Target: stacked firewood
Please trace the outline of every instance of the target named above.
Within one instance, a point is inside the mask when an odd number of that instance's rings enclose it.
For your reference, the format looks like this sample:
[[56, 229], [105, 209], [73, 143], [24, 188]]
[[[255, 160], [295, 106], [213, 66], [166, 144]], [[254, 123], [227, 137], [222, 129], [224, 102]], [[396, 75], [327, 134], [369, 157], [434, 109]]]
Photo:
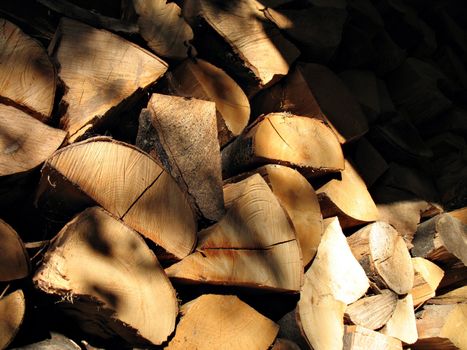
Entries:
[[206, 0], [162, 1], [126, 0], [119, 2], [24, 0], [0, 5], [0, 242], [0, 348], [44, 349], [149, 348], [180, 349], [378, 349], [467, 349], [467, 32], [467, 6], [460, 0], [439, 1], [395, 0]]

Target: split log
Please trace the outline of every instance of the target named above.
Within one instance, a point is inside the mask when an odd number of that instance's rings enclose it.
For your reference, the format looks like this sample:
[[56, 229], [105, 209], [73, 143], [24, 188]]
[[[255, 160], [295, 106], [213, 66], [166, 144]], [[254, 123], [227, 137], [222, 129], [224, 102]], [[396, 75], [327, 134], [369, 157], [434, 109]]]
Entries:
[[362, 350], [366, 349], [379, 350], [402, 350], [402, 345], [401, 341], [392, 337], [384, 335], [378, 332], [367, 329], [361, 326], [345, 326], [345, 332], [343, 340], [344, 345], [343, 350]]
[[59, 304], [65, 312], [77, 320], [81, 328], [86, 332], [104, 339], [113, 339], [118, 336], [131, 344], [162, 344], [174, 330], [178, 307], [175, 291], [155, 256], [137, 233], [98, 207], [94, 207], [84, 211], [67, 224], [52, 241], [41, 266], [33, 278], [35, 286], [42, 291], [60, 300]]
[[399, 299], [393, 314], [386, 324], [381, 330], [381, 333], [398, 339], [407, 344], [414, 344], [417, 340], [418, 336], [412, 295], [410, 293]]
[[104, 30], [99, 30], [73, 20], [63, 17], [60, 22], [58, 29], [49, 49], [60, 66], [59, 76], [67, 88], [61, 102], [65, 112], [60, 121], [61, 127], [69, 133], [69, 142], [76, 141], [88, 131], [96, 127], [107, 119], [110, 114], [116, 114], [123, 101], [128, 102], [131, 96], [154, 83], [167, 69], [167, 64], [151, 53], [120, 37]]
[[347, 70], [340, 73], [339, 76], [347, 87], [355, 96], [367, 118], [371, 122], [376, 121], [381, 113], [380, 99], [379, 94], [377, 80], [375, 75], [372, 71], [356, 70]]
[[415, 273], [414, 280], [414, 285], [411, 293], [413, 297], [414, 305], [416, 307], [420, 305], [429, 299], [434, 297], [436, 291], [444, 275], [444, 271], [436, 265], [428, 260], [418, 257], [412, 259]]
[[367, 187], [369, 188], [385, 173], [388, 168], [388, 164], [376, 148], [364, 137], [357, 141], [354, 157], [354, 161], [359, 173], [364, 181]]
[[50, 332], [50, 339], [46, 339], [38, 342], [22, 346], [19, 348], [14, 348], [11, 350], [83, 350], [80, 346], [72, 340], [58, 333]]
[[422, 217], [430, 217], [438, 214], [443, 210], [438, 206], [427, 202], [406, 191], [386, 186], [377, 186], [372, 188], [371, 193], [372, 197], [376, 203], [381, 221], [385, 221], [395, 227], [410, 247], [418, 225]]
[[362, 298], [347, 306], [345, 313], [345, 317], [350, 320], [354, 324], [363, 327], [366, 329], [375, 330], [384, 326], [388, 321], [392, 315], [396, 307], [397, 301], [397, 295], [388, 289], [383, 289], [381, 293], [376, 295]]
[[200, 216], [217, 222], [224, 213], [224, 207], [222, 189], [222, 178], [220, 148], [217, 138], [215, 103], [209, 101], [157, 94], [153, 94], [146, 109], [141, 112], [138, 134], [136, 142], [137, 146], [157, 159], [171, 175], [186, 194], [195, 212]]
[[242, 286], [269, 289], [277, 291], [298, 292], [302, 284], [303, 270], [303, 264], [300, 254], [300, 249], [293, 230], [284, 211], [264, 180], [257, 174], [228, 187], [234, 193], [225, 197], [237, 198], [230, 206], [225, 216], [216, 224], [200, 232], [196, 251], [179, 262], [166, 269], [168, 276], [181, 282], [201, 283]]
[[233, 142], [222, 150], [222, 167], [224, 179], [238, 173], [266, 163], [277, 163], [297, 168], [305, 177], [321, 175], [328, 172], [335, 172], [344, 168], [344, 161], [341, 147], [331, 130], [320, 120], [283, 113], [272, 113], [260, 119]]
[[12, 104], [16, 107], [22, 109], [36, 118], [43, 121], [47, 120], [50, 116], [52, 112], [54, 102], [57, 79], [55, 69], [44, 48], [35, 40], [28, 36], [15, 25], [4, 19], [0, 19], [0, 26], [2, 29], [0, 33], [0, 61], [2, 64], [0, 71], [0, 102], [8, 104]]
[[367, 137], [380, 152], [387, 161], [393, 160], [408, 164], [413, 164], [414, 160], [427, 160], [434, 155], [431, 150], [421, 137], [417, 128], [403, 115], [397, 115], [374, 126]]
[[363, 267], [369, 278], [380, 288], [389, 288], [399, 295], [409, 294], [413, 287], [414, 273], [413, 266], [409, 252], [403, 239], [393, 227], [384, 222], [379, 221], [368, 225], [351, 235], [348, 239], [349, 244], [355, 257]]
[[271, 350], [300, 350], [300, 347], [292, 341], [287, 339], [277, 338], [272, 347]]
[[[254, 170], [259, 173], [268, 184], [281, 205], [288, 215], [295, 230], [297, 239], [300, 245], [304, 266], [307, 266], [314, 257], [318, 247], [324, 230], [323, 221], [317, 196], [313, 188], [307, 180], [296, 170], [281, 165], [273, 164], [269, 164]], [[227, 207], [233, 202], [232, 193], [228, 184], [224, 187], [224, 200]]]
[[352, 21], [357, 23], [363, 29], [367, 31], [376, 33], [380, 31], [384, 28], [384, 23], [383, 19], [378, 11], [375, 7], [370, 0], [349, 0], [348, 3], [348, 10], [350, 14]]
[[138, 29], [136, 25], [131, 23], [126, 23], [116, 18], [104, 16], [94, 10], [90, 10], [80, 7], [69, 1], [65, 0], [38, 0], [38, 2], [49, 9], [65, 16], [79, 21], [95, 27], [117, 32], [124, 33], [133, 34], [137, 33]]
[[48, 158], [58, 149], [65, 139], [66, 134], [64, 131], [50, 127], [18, 109], [13, 107], [0, 104], [0, 173], [0, 177], [29, 171], [38, 166]]
[[300, 50], [307, 60], [325, 63], [331, 59], [340, 43], [344, 24], [347, 18], [347, 10], [330, 7], [310, 7], [302, 9], [278, 9], [266, 8], [264, 11], [266, 17], [275, 24], [279, 29], [283, 30], [290, 39]]
[[196, 98], [215, 102], [216, 106], [218, 137], [221, 147], [228, 143], [242, 132], [247, 125], [250, 115], [250, 105], [248, 99], [243, 91], [233, 79], [222, 70], [206, 61], [201, 59], [187, 59], [174, 70], [168, 74], [168, 81], [169, 89], [175, 94], [180, 96]]
[[463, 208], [458, 209], [448, 212], [449, 215], [460, 221], [464, 224], [467, 225], [467, 207], [463, 207]]
[[22, 290], [16, 290], [16, 291], [0, 299], [0, 349], [6, 349], [16, 336], [23, 321], [26, 307], [25, 302], [25, 298]]
[[302, 331], [310, 345], [316, 350], [327, 349], [342, 349], [344, 330], [344, 314], [346, 305], [359, 299], [369, 288], [369, 283], [364, 271], [352, 254], [336, 217], [326, 221], [327, 225], [313, 263], [305, 275], [305, 280], [297, 308], [297, 315]]
[[169, 350], [200, 349], [225, 349], [240, 350], [267, 349], [273, 343], [279, 328], [274, 322], [265, 317], [233, 295], [216, 295], [208, 294], [200, 297], [181, 306], [181, 318], [173, 338], [165, 349]]
[[396, 113], [396, 108], [388, 90], [387, 86], [384, 80], [377, 78], [377, 85], [380, 102], [379, 104], [381, 109], [381, 114], [386, 116], [388, 115], [392, 115]]
[[[223, 40], [224, 49], [218, 53], [221, 57], [221, 61], [227, 60], [230, 70], [238, 77], [245, 79], [249, 91], [249, 95], [276, 82], [283, 76], [287, 74], [290, 66], [299, 55], [299, 51], [288, 41], [284, 39], [275, 25], [269, 22], [262, 11], [265, 7], [254, 0], [245, 0], [238, 2], [226, 4], [212, 0], [193, 0], [184, 2], [183, 13], [193, 28], [208, 26]], [[198, 46], [204, 46], [206, 53], [212, 51], [213, 40], [200, 35], [201, 39], [195, 42]], [[240, 28], [249, 28], [245, 32], [237, 30]], [[232, 52], [226, 52], [226, 47]]]
[[436, 52], [435, 57], [438, 64], [438, 67], [451, 79], [459, 84], [464, 88], [467, 88], [467, 69], [460, 58], [451, 47], [447, 46], [443, 46]]
[[182, 17], [180, 8], [175, 2], [167, 2], [163, 0], [150, 1], [140, 0], [133, 0], [132, 4], [138, 17], [137, 24], [141, 35], [147, 43], [150, 48], [159, 56], [175, 59], [181, 59], [186, 58], [189, 48], [189, 43], [193, 38], [193, 32], [191, 28]]
[[344, 169], [341, 173], [341, 180], [333, 179], [316, 190], [323, 216], [324, 217], [338, 216], [342, 227], [346, 228], [377, 220], [379, 219], [379, 214], [377, 208], [362, 179], [350, 162], [346, 160]]
[[414, 247], [411, 254], [418, 257], [422, 257], [444, 265], [448, 265], [459, 260], [467, 267], [467, 225], [452, 217], [448, 214], [440, 214], [431, 219], [420, 224], [415, 234], [413, 242]]
[[398, 108], [405, 110], [414, 124], [419, 125], [437, 116], [438, 114], [447, 110], [452, 106], [452, 102], [438, 89], [436, 80], [430, 78], [424, 66], [429, 64], [414, 58], [409, 58], [398, 68], [387, 76], [386, 82], [392, 98]]
[[417, 319], [417, 327], [419, 338], [417, 342], [413, 345], [413, 349], [420, 350], [442, 350], [448, 350], [463, 349], [467, 348], [467, 333], [465, 332], [467, 325], [467, 304], [454, 304], [450, 305], [430, 305], [426, 306]]
[[96, 202], [117, 217], [179, 259], [189, 254], [195, 245], [196, 225], [193, 213], [185, 196], [170, 175], [164, 171], [154, 160], [137, 148], [108, 138], [98, 137], [70, 145], [58, 151], [44, 164], [41, 180], [37, 194], [37, 203], [46, 209], [49, 204], [51, 210], [57, 210], [57, 205], [63, 211], [69, 210], [71, 215]]
[[0, 218], [0, 245], [2, 248], [2, 253], [0, 256], [0, 281], [10, 281], [23, 278], [29, 275], [30, 269], [30, 262], [28, 254], [24, 245], [20, 237], [14, 229]]
[[467, 304], [467, 286], [463, 286], [463, 287], [458, 288], [446, 293], [435, 297], [428, 300], [428, 304], [444, 305], [461, 303], [462, 304]]

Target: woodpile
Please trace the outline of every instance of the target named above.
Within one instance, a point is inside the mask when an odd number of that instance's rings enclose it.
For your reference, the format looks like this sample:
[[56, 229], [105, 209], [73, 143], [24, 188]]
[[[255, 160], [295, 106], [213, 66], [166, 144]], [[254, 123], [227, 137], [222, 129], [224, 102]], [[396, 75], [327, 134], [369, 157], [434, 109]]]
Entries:
[[0, 4], [0, 318], [0, 349], [153, 349], [338, 350], [467, 349], [467, 41], [467, 6], [462, 1], [368, 0], [205, 0], [147, 1], [24, 0]]

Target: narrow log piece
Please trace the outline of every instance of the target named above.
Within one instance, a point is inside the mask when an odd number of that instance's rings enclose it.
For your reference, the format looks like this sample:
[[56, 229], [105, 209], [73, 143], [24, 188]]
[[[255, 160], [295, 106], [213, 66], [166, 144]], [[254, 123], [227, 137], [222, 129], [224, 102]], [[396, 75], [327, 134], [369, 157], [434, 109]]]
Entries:
[[[296, 170], [280, 165], [274, 164], [270, 164], [259, 168], [256, 170], [266, 181], [288, 215], [292, 223], [295, 230], [297, 239], [300, 245], [304, 266], [307, 266], [314, 257], [318, 247], [324, 230], [323, 221], [317, 196], [313, 188], [307, 180]], [[228, 185], [224, 187], [224, 197], [226, 204], [232, 200], [228, 197], [232, 191], [228, 191]]]
[[298, 10], [292, 9], [278, 9], [266, 8], [264, 11], [266, 17], [274, 23], [289, 36], [294, 43], [306, 57], [314, 62], [326, 62], [330, 60], [340, 43], [342, 35], [342, 31], [347, 17], [347, 10], [329, 7], [311, 7]]
[[379, 221], [364, 227], [348, 237], [348, 242], [356, 259], [360, 262], [368, 276], [372, 280], [381, 288], [389, 288], [399, 295], [403, 295], [408, 293], [412, 290], [414, 278], [414, 269], [408, 249], [402, 238], [393, 227], [384, 222]]
[[163, 170], [154, 160], [137, 148], [108, 138], [97, 137], [68, 146], [55, 153], [44, 165], [37, 196], [39, 205], [45, 205], [52, 200], [65, 203], [71, 198], [79, 197], [75, 193], [82, 194], [77, 203], [73, 203], [78, 208], [83, 207], [83, 202], [93, 200], [117, 217], [179, 259], [189, 254], [195, 245], [196, 233], [196, 223], [187, 199], [171, 176]]
[[467, 348], [467, 335], [466, 331], [467, 325], [467, 304], [454, 304], [450, 305], [427, 305], [417, 318], [417, 327], [419, 338], [417, 342], [413, 345], [413, 349], [418, 350], [454, 350]]
[[206, 294], [181, 306], [181, 317], [173, 338], [165, 349], [170, 350], [198, 349], [203, 350], [217, 349], [234, 350], [260, 350], [269, 348], [276, 336], [279, 328], [274, 322], [265, 317], [233, 295], [220, 295]]
[[[357, 101], [338, 76], [326, 67], [318, 64], [310, 63], [299, 63], [284, 79], [257, 97], [254, 102], [256, 114], [284, 111], [299, 115], [312, 117], [321, 119], [327, 123], [336, 135], [338, 140], [342, 144], [357, 139], [365, 134], [368, 130], [368, 122]], [[334, 91], [330, 95], [329, 91]]]
[[234, 185], [229, 186], [229, 190], [236, 192], [225, 197], [237, 198], [230, 206], [225, 216], [216, 224], [200, 232], [196, 251], [179, 262], [166, 269], [168, 276], [182, 282], [201, 283], [242, 286], [269, 289], [277, 291], [298, 292], [302, 284], [303, 272], [303, 264], [300, 253], [300, 249], [293, 230], [284, 211], [266, 183], [260, 175], [256, 174]]
[[376, 295], [362, 298], [347, 306], [345, 311], [345, 315], [354, 325], [361, 326], [367, 329], [374, 330], [381, 328], [385, 325], [392, 315], [396, 307], [397, 301], [397, 295], [388, 289], [383, 289], [381, 293]]
[[361, 326], [345, 326], [345, 332], [343, 340], [344, 343], [343, 350], [402, 350], [402, 345], [401, 341], [392, 337], [384, 335], [380, 333], [366, 328]]
[[17, 107], [26, 111], [39, 120], [44, 121], [48, 119], [52, 112], [57, 81], [55, 69], [45, 50], [40, 43], [28, 36], [15, 25], [2, 18], [0, 22], [0, 99], [2, 103], [12, 104]]
[[48, 158], [58, 149], [65, 139], [66, 134], [64, 131], [50, 127], [18, 109], [13, 107], [0, 104], [0, 176], [11, 175], [28, 171], [38, 166]]
[[[259, 89], [269, 86], [278, 81], [283, 76], [287, 74], [290, 66], [299, 55], [299, 51], [290, 42], [283, 38], [276, 26], [267, 20], [262, 11], [265, 7], [255, 0], [243, 0], [228, 4], [212, 0], [191, 0], [184, 2], [183, 14], [196, 29], [200, 19], [204, 20], [226, 43], [232, 51], [230, 61], [231, 65], [230, 69], [234, 71], [239, 75], [248, 79], [253, 93]], [[239, 31], [238, 28], [248, 28], [248, 31]]]
[[319, 175], [329, 172], [335, 172], [344, 168], [344, 161], [341, 147], [331, 130], [320, 120], [283, 113], [272, 113], [259, 120], [248, 130], [222, 150], [222, 167], [224, 179], [264, 163], [277, 163], [294, 167], [306, 177]]
[[26, 308], [25, 298], [22, 290], [16, 290], [16, 291], [0, 299], [0, 349], [6, 349], [16, 336], [23, 321]]
[[202, 59], [187, 59], [172, 72], [168, 73], [168, 79], [169, 89], [179, 96], [192, 97], [215, 102], [216, 106], [217, 118], [218, 137], [220, 145], [223, 146], [241, 133], [247, 125], [250, 115], [250, 105], [248, 99], [243, 91], [235, 81], [221, 69]]
[[158, 55], [169, 58], [180, 59], [187, 57], [189, 43], [193, 38], [193, 32], [191, 28], [185, 21], [181, 15], [181, 9], [176, 3], [172, 2], [167, 3], [165, 0], [147, 1], [143, 0], [133, 0], [133, 5], [138, 18], [137, 22], [141, 36], [147, 41], [149, 47]]
[[140, 124], [136, 144], [142, 149], [157, 159], [172, 176], [187, 195], [196, 213], [210, 220], [218, 221], [224, 213], [224, 205], [223, 200], [220, 147], [217, 139], [216, 116], [215, 106], [213, 102], [159, 94], [153, 94], [148, 104], [148, 108], [143, 110], [140, 116]]
[[464, 208], [457, 209], [449, 212], [448, 214], [462, 222], [462, 223], [467, 225], [467, 207], [462, 207]]
[[63, 16], [49, 50], [59, 64], [59, 76], [66, 86], [66, 91], [61, 102], [66, 110], [60, 122], [63, 129], [69, 133], [69, 141], [73, 142], [80, 138], [85, 132], [97, 126], [125, 100], [129, 99], [138, 90], [145, 89], [163, 75], [167, 69], [167, 64], [153, 54], [118, 36], [104, 30], [99, 30]]
[[414, 344], [417, 340], [418, 336], [412, 295], [410, 293], [399, 299], [393, 314], [386, 324], [381, 330], [381, 333], [398, 339], [407, 344]]
[[422, 257], [443, 264], [451, 264], [459, 259], [463, 264], [467, 266], [467, 225], [447, 214], [441, 214], [431, 219], [420, 224], [416, 232], [413, 242], [414, 247], [411, 252], [415, 256]]
[[414, 306], [416, 307], [423, 303], [429, 299], [435, 296], [437, 289], [444, 275], [444, 271], [436, 265], [428, 260], [423, 258], [417, 257], [412, 259], [415, 273], [414, 280], [414, 285], [411, 293], [413, 296]]
[[341, 179], [332, 179], [317, 190], [318, 197], [323, 215], [325, 218], [334, 216], [338, 216], [341, 225], [344, 229], [364, 223], [379, 220], [379, 215], [378, 210], [363, 180], [350, 162], [345, 159], [345, 167], [341, 174]]
[[305, 274], [305, 282], [302, 289], [297, 312], [300, 326], [310, 345], [316, 350], [342, 349], [344, 330], [344, 314], [346, 305], [359, 299], [369, 287], [369, 282], [364, 271], [352, 254], [336, 217], [326, 220], [327, 225], [315, 258], [311, 266]]
[[178, 310], [178, 306], [175, 292], [157, 259], [139, 235], [120, 221], [111, 216], [101, 208], [94, 207], [84, 211], [67, 224], [53, 240], [41, 266], [33, 278], [35, 286], [42, 291], [60, 299], [59, 306], [79, 323], [84, 331], [104, 339], [120, 337], [131, 344], [162, 344], [173, 331]]
[[0, 254], [0, 281], [10, 281], [27, 277], [30, 271], [30, 262], [28, 254], [24, 245], [20, 237], [14, 229], [0, 218], [0, 247], [2, 247], [2, 254]]
[[427, 304], [442, 304], [440, 305], [453, 304], [458, 303], [467, 304], [467, 286], [463, 286], [463, 287], [458, 288], [446, 293], [435, 297], [428, 300]]

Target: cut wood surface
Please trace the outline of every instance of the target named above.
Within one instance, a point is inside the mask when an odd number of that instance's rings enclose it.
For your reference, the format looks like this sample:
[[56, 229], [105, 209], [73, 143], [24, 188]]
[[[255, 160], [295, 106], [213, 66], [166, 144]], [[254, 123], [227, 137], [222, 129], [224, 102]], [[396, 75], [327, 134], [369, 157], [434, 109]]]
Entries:
[[142, 238], [134, 231], [98, 207], [93, 207], [83, 212], [66, 225], [52, 242], [41, 266], [33, 278], [35, 285], [44, 292], [61, 299], [60, 303], [80, 324], [84, 331], [106, 338], [119, 336], [131, 343], [144, 344], [162, 344], [174, 330], [178, 307], [175, 291], [153, 253], [149, 249]]
[[30, 271], [30, 263], [28, 254], [22, 240], [16, 231], [12, 227], [2, 220], [0, 218], [0, 245], [2, 248], [2, 253], [0, 256], [0, 281], [10, 281], [27, 277]]
[[158, 55], [165, 57], [176, 59], [181, 59], [187, 57], [189, 43], [193, 38], [193, 32], [191, 28], [185, 21], [181, 15], [181, 9], [176, 3], [172, 2], [167, 3], [165, 0], [147, 1], [143, 0], [133, 0], [132, 2], [138, 18], [137, 22], [141, 36], [147, 41], [149, 47]]
[[2, 18], [0, 21], [0, 63], [0, 101], [3, 103], [12, 104], [29, 112], [36, 118], [40, 120], [47, 120], [50, 116], [52, 112], [54, 102], [57, 79], [55, 69], [45, 50], [41, 44], [24, 33], [20, 28], [8, 21]]
[[320, 120], [283, 113], [271, 113], [261, 119], [248, 130], [222, 150], [222, 167], [224, 179], [265, 163], [277, 163], [297, 168], [305, 177], [322, 175], [327, 172], [335, 172], [344, 168], [344, 161], [341, 147], [331, 130]]
[[393, 314], [386, 324], [381, 330], [381, 333], [398, 339], [407, 344], [414, 344], [417, 340], [418, 336], [412, 295], [410, 293], [399, 299]]
[[462, 222], [463, 224], [467, 225], [467, 207], [463, 207], [463, 208], [458, 209], [448, 212], [448, 214]]
[[58, 197], [69, 196], [69, 187], [74, 188], [74, 192], [81, 192], [148, 238], [176, 257], [181, 258], [189, 254], [195, 245], [196, 225], [193, 213], [185, 196], [171, 176], [162, 169], [154, 160], [137, 148], [108, 138], [94, 138], [82, 142], [73, 144], [56, 152], [45, 164], [42, 170], [42, 177], [38, 195], [39, 203], [47, 201], [49, 195]]
[[[324, 66], [310, 63], [298, 63], [292, 71], [281, 81], [257, 97], [253, 102], [255, 114], [283, 111], [299, 115], [318, 118], [326, 122], [336, 135], [338, 140], [342, 144], [359, 138], [368, 131], [368, 124], [365, 116], [355, 98], [337, 75]], [[333, 90], [332, 94], [326, 93]]]
[[417, 257], [412, 259], [415, 273], [414, 280], [414, 285], [411, 293], [413, 297], [414, 304], [415, 308], [429, 299], [435, 296], [437, 289], [444, 275], [444, 271], [435, 264], [423, 258]]
[[421, 199], [406, 191], [391, 187], [382, 185], [376, 185], [371, 190], [371, 195], [376, 203], [381, 221], [385, 221], [395, 227], [397, 231], [401, 234], [407, 244], [411, 244], [418, 225], [423, 214], [433, 211], [438, 214], [441, 210], [433, 205]]
[[396, 307], [397, 301], [397, 295], [388, 289], [383, 289], [381, 293], [376, 295], [362, 298], [347, 306], [345, 311], [345, 315], [354, 325], [361, 326], [367, 329], [374, 330], [381, 328], [385, 325], [392, 315]]
[[[360, 137], [367, 132], [368, 128], [367, 120], [354, 96], [343, 83], [341, 79], [328, 68], [317, 64], [310, 63], [298, 65], [298, 68], [321, 109], [326, 117], [341, 143], [345, 143], [351, 141]], [[329, 91], [333, 92], [331, 95]]]
[[316, 190], [324, 218], [338, 216], [340, 223], [343, 228], [347, 228], [369, 222], [379, 220], [379, 215], [378, 210], [363, 180], [350, 162], [345, 160], [344, 170], [340, 174], [342, 179], [333, 179], [328, 182]]
[[17, 290], [4, 297], [0, 298], [0, 349], [6, 349], [16, 336], [19, 330], [24, 318], [26, 306], [25, 298], [22, 290]]
[[87, 131], [95, 127], [116, 107], [129, 98], [137, 91], [148, 87], [167, 71], [167, 64], [153, 54], [118, 36], [104, 30], [99, 30], [81, 23], [64, 17], [60, 23], [49, 50], [59, 64], [59, 76], [67, 88], [61, 102], [65, 107], [66, 111], [61, 120], [61, 127], [69, 133], [69, 142], [75, 141]]
[[279, 328], [274, 322], [265, 317], [233, 295], [220, 295], [206, 294], [181, 306], [181, 318], [173, 338], [165, 349], [170, 350], [198, 349], [203, 350], [217, 349], [246, 350], [258, 350], [267, 349], [273, 343]]
[[[288, 215], [292, 223], [295, 230], [297, 239], [300, 244], [304, 266], [308, 265], [315, 255], [321, 239], [324, 229], [323, 224], [323, 220], [317, 196], [313, 188], [307, 180], [296, 170], [280, 165], [274, 164], [270, 164], [259, 168], [256, 170], [266, 181]], [[226, 206], [230, 201], [229, 196], [228, 185], [224, 188]]]
[[229, 190], [237, 192], [231, 195], [227, 194], [226, 198], [238, 198], [230, 206], [225, 216], [216, 224], [200, 232], [196, 251], [179, 262], [166, 269], [168, 276], [177, 280], [211, 284], [234, 285], [270, 289], [279, 291], [298, 292], [302, 284], [303, 270], [303, 264], [298, 243], [295, 237], [295, 233], [284, 211], [266, 183], [260, 175], [256, 174], [234, 185], [229, 186]]
[[274, 23], [287, 34], [304, 55], [315, 62], [327, 62], [332, 57], [339, 45], [341, 40], [342, 32], [347, 16], [347, 12], [343, 9], [328, 7], [310, 7], [298, 10], [292, 9], [278, 9], [266, 8], [265, 12], [265, 16]]
[[202, 59], [187, 59], [168, 75], [168, 79], [169, 89], [173, 91], [176, 95], [195, 98], [212, 101], [216, 103], [218, 138], [221, 146], [225, 145], [233, 138], [241, 133], [247, 125], [250, 115], [250, 105], [248, 99], [243, 91], [235, 81], [221, 69]]
[[381, 288], [389, 288], [398, 294], [403, 295], [408, 293], [412, 290], [414, 278], [414, 269], [408, 249], [402, 238], [393, 227], [384, 222], [379, 221], [364, 227], [348, 237], [349, 244], [356, 259], [361, 263], [370, 279], [376, 283]]
[[402, 350], [402, 345], [401, 341], [392, 337], [384, 335], [378, 332], [374, 331], [361, 326], [345, 326], [345, 332], [343, 340], [343, 350], [366, 350], [370, 349], [375, 350]]
[[467, 225], [447, 214], [440, 214], [431, 219], [420, 224], [415, 234], [413, 242], [414, 247], [411, 252], [415, 256], [421, 257], [441, 263], [450, 264], [458, 259], [465, 265], [467, 265]]
[[38, 166], [55, 152], [64, 141], [66, 134], [64, 131], [50, 127], [46, 125], [20, 110], [13, 107], [0, 104], [0, 176], [10, 175], [28, 171]]
[[[255, 0], [243, 0], [228, 5], [212, 0], [191, 0], [184, 3], [184, 15], [193, 23], [197, 17], [201, 17], [219, 35], [223, 38], [239, 61], [231, 60], [232, 65], [230, 69], [246, 70], [249, 77], [254, 79], [257, 87], [262, 88], [271, 85], [288, 73], [290, 66], [299, 55], [299, 51], [290, 42], [283, 38], [278, 29], [266, 19], [262, 11], [265, 7]], [[248, 31], [239, 31], [238, 28], [248, 28]]]
[[353, 159], [358, 170], [367, 187], [369, 188], [385, 173], [388, 168], [388, 164], [383, 157], [373, 145], [364, 137], [363, 137], [357, 142], [354, 157]]
[[217, 139], [216, 116], [215, 106], [213, 102], [159, 94], [153, 94], [146, 109], [142, 110], [136, 145], [156, 158], [172, 176], [187, 195], [194, 209], [198, 215], [217, 222], [224, 213], [224, 207], [222, 189], [221, 157], [219, 144]]
[[441, 295], [439, 295], [429, 300], [428, 299], [428, 304], [440, 304], [442, 305], [460, 303], [467, 304], [467, 286], [463, 286], [453, 290]]
[[414, 345], [414, 349], [421, 350], [441, 350], [467, 349], [467, 334], [465, 331], [467, 327], [467, 304], [454, 304], [452, 305], [430, 305], [426, 306], [417, 319], [417, 328], [419, 336], [418, 340]]
[[317, 252], [315, 259], [305, 275], [305, 280], [298, 304], [298, 316], [302, 330], [308, 341], [315, 350], [326, 349], [342, 349], [344, 330], [344, 323], [343, 319], [346, 305], [359, 299], [369, 289], [369, 282], [364, 271], [352, 254], [336, 217], [326, 220], [327, 225]]

